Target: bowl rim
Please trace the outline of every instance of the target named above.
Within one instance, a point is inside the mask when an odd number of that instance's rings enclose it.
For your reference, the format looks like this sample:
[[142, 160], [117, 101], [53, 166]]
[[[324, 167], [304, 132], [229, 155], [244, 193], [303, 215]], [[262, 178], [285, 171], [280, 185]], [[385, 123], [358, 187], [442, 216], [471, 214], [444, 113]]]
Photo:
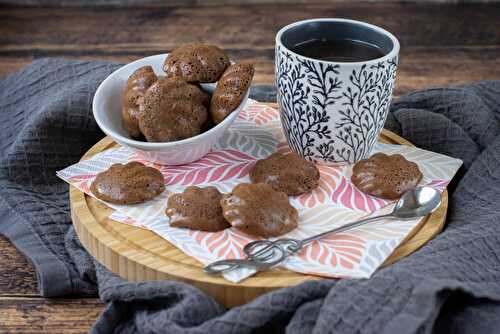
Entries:
[[[103, 91], [106, 86], [111, 85], [112, 80], [121, 73], [134, 66], [138, 63], [144, 63], [140, 66], [147, 66], [149, 61], [150, 62], [156, 61], [158, 57], [167, 57], [169, 53], [164, 53], [141, 58], [122, 66], [110, 74], [101, 82], [93, 96], [92, 109], [94, 119], [103, 132], [117, 141], [134, 147], [149, 150], [156, 148], [167, 148], [187, 144], [192, 144], [208, 138], [215, 134], [220, 130], [230, 125], [235, 119], [246, 104], [249, 96], [250, 88], [247, 91], [241, 102], [236, 109], [227, 116], [221, 123], [217, 124], [209, 130], [192, 137], [176, 141], [166, 142], [154, 142], [140, 141], [125, 137], [104, 125], [98, 110], [103, 109], [98, 107], [98, 101], [105, 98]], [[201, 84], [202, 86], [209, 86], [216, 87], [216, 83], [210, 83], [206, 84]], [[105, 110], [101, 110], [101, 113], [105, 113]]]

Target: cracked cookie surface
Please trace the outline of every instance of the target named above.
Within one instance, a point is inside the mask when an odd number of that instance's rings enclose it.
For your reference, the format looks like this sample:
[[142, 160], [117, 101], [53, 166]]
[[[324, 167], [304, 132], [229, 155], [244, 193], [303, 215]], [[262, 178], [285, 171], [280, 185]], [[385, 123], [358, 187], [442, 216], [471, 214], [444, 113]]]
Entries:
[[240, 184], [235, 187], [231, 194], [225, 195], [221, 203], [224, 217], [232, 226], [241, 230], [251, 235], [265, 237], [276, 237], [288, 233], [297, 227], [298, 223], [298, 212], [289, 202], [288, 196], [285, 193], [276, 191], [268, 184], [258, 183], [260, 184]]
[[210, 83], [215, 82], [220, 78], [224, 71], [230, 64], [229, 58], [225, 51], [214, 45], [197, 43], [191, 43], [182, 45], [172, 51], [167, 57], [164, 63], [163, 69], [168, 77], [180, 77], [191, 83]]
[[400, 154], [388, 155], [381, 153], [377, 153], [367, 159], [361, 160], [354, 165], [351, 180], [356, 187], [365, 193], [378, 197], [386, 199], [393, 200], [400, 198], [402, 194], [418, 185], [423, 176], [416, 163], [409, 161]]
[[171, 78], [160, 78], [148, 89], [144, 95], [142, 106], [143, 109], [139, 115], [139, 127], [142, 133], [149, 142], [167, 142], [180, 140], [192, 137], [201, 133], [203, 127], [206, 123], [208, 116], [207, 108], [209, 101], [209, 95], [197, 86], [188, 83], [181, 78], [173, 77]]
[[311, 191], [318, 186], [320, 177], [319, 171], [315, 164], [304, 159], [295, 153], [292, 152], [288, 154], [275, 153], [264, 159], [258, 160], [249, 173], [252, 183], [266, 183], [272, 186], [275, 190], [283, 192], [290, 196], [297, 196]]
[[218, 82], [211, 99], [210, 110], [211, 117], [215, 124], [220, 123], [240, 105], [247, 92], [250, 87], [254, 74], [254, 68], [253, 64], [246, 62], [230, 65], [223, 74]]
[[154, 168], [146, 166], [138, 162], [130, 162], [126, 164], [115, 164], [105, 171], [98, 174], [91, 185], [91, 191], [96, 197], [104, 201], [116, 204], [135, 204], [144, 202], [157, 196], [165, 190], [164, 179], [160, 171]]
[[181, 193], [176, 193], [169, 196], [167, 205], [166, 214], [169, 218], [171, 226], [211, 232], [221, 231], [231, 226], [224, 218], [222, 212], [221, 201], [223, 196], [216, 188], [211, 186], [203, 188], [194, 186], [189, 186]]
[[122, 117], [124, 125], [131, 137], [136, 138], [142, 136], [139, 127], [139, 119], [140, 107], [146, 90], [158, 79], [151, 66], [145, 66], [134, 71], [127, 81], [123, 97]]

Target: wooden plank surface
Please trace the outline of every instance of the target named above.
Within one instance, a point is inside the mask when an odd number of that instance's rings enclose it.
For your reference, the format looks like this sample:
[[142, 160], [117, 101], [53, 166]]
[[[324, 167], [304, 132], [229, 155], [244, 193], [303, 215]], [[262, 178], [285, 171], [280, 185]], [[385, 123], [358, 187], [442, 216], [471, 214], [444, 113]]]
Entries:
[[[500, 78], [500, 4], [448, 4], [373, 2], [365, 3], [336, 1], [326, 4], [253, 4], [242, 6], [219, 6], [191, 7], [198, 0], [190, 0], [181, 6], [138, 8], [30, 8], [0, 6], [0, 77], [5, 77], [38, 57], [59, 56], [75, 59], [100, 59], [127, 62], [144, 56], [168, 51], [181, 42], [200, 41], [215, 43], [228, 50], [234, 59], [255, 61], [257, 72], [255, 82], [259, 84], [269, 84], [273, 82], [274, 35], [280, 27], [297, 20], [316, 17], [343, 17], [363, 20], [387, 28], [400, 39], [402, 45], [396, 95], [424, 87], [466, 82], [475, 80]], [[34, 269], [9, 242], [0, 237], [0, 332], [87, 332], [104, 305], [97, 299], [75, 299], [49, 300], [38, 297]]]
[[68, 299], [47, 299], [24, 297], [2, 297], [0, 300], [0, 333], [87, 333], [90, 328], [104, 307], [100, 301], [94, 298]]
[[[438, 86], [464, 83], [481, 80], [491, 80], [500, 78], [500, 45], [485, 47], [464, 46], [446, 47], [408, 47], [402, 51], [398, 71], [395, 92], [397, 96], [415, 90], [422, 89], [429, 86]], [[256, 51], [254, 55], [232, 52], [233, 59], [246, 60], [251, 60], [256, 64], [255, 84], [271, 84], [274, 79], [274, 68], [272, 49], [268, 55], [260, 54]], [[2, 56], [1, 45], [0, 48], [0, 77], [7, 75], [29, 63], [36, 57], [30, 56], [8, 57]], [[144, 56], [165, 51], [159, 50], [152, 52], [144, 50], [142, 55], [70, 55], [64, 54], [64, 57], [75, 59], [101, 59], [126, 63]], [[60, 55], [54, 52], [53, 56]]]
[[[450, 5], [435, 4], [361, 3], [335, 3], [328, 5], [265, 5], [186, 8], [125, 8], [109, 10], [98, 8], [70, 8], [58, 9], [20, 8], [0, 8], [0, 76], [5, 76], [39, 57], [58, 56], [80, 59], [102, 59], [126, 62], [148, 55], [167, 52], [180, 43], [195, 41], [204, 41], [214, 43], [226, 49], [234, 59], [255, 61], [256, 66], [255, 84], [272, 83], [274, 74], [274, 35], [279, 28], [293, 21], [311, 17], [348, 17], [367, 21], [381, 26], [393, 32], [401, 41], [401, 54], [396, 91], [396, 95], [431, 85], [436, 86], [500, 77], [500, 37], [498, 19], [500, 4]], [[281, 15], [269, 15], [278, 11]]]
[[344, 17], [366, 21], [386, 28], [397, 36], [403, 46], [431, 46], [484, 45], [499, 44], [498, 23], [499, 4], [449, 5], [421, 3], [417, 4], [343, 2], [345, 3], [323, 4], [230, 6], [208, 6], [169, 8], [124, 8], [120, 9], [84, 8], [55, 9], [51, 8], [26, 8], [1, 9], [0, 14], [2, 25], [1, 44], [11, 54], [22, 53], [25, 49], [35, 48], [43, 50], [58, 47], [67, 52], [76, 52], [80, 49], [93, 52], [116, 52], [133, 53], [150, 46], [152, 52], [159, 48], [169, 50], [180, 43], [195, 41], [210, 41], [224, 48], [251, 51], [273, 46], [276, 31], [282, 26], [301, 19], [320, 17]]
[[0, 333], [87, 333], [104, 307], [103, 303], [97, 298], [48, 299], [41, 298], [38, 293], [36, 275], [33, 265], [4, 237], [0, 235]]
[[[5, 4], [19, 6], [33, 6], [64, 7], [107, 7], [111, 6], [118, 7], [134, 7], [138, 6], [159, 7], [188, 7], [201, 5], [206, 6], [233, 5], [279, 4], [324, 4], [341, 3], [349, 0], [2, 0], [1, 2]], [[485, 3], [499, 1], [497, 0], [424, 0], [428, 3], [474, 3], [481, 2]], [[394, 0], [375, 0], [378, 2], [394, 2]], [[412, 2], [416, 0], [398, 0], [401, 2]]]
[[38, 294], [36, 276], [33, 266], [27, 260], [6, 238], [0, 235], [0, 296], [37, 296]]

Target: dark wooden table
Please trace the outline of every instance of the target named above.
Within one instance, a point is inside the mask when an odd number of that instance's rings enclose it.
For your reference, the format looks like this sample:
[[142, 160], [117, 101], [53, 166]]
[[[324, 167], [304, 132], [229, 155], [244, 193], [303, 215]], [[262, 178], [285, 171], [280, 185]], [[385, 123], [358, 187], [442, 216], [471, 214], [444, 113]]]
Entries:
[[[331, 2], [327, 4], [264, 4], [233, 6], [182, 7], [178, 6], [141, 8], [14, 8], [0, 7], [0, 77], [6, 76], [38, 57], [65, 57], [79, 59], [103, 59], [127, 62], [148, 55], [166, 52], [182, 42], [200, 41], [214, 43], [226, 49], [234, 59], [254, 61], [257, 69], [255, 83], [270, 84], [273, 80], [274, 35], [279, 28], [291, 22], [307, 18], [324, 17], [344, 17], [366, 21], [386, 28], [400, 38], [401, 48], [396, 95], [429, 86], [455, 84], [484, 79], [500, 79], [500, 4], [451, 4], [369, 3]], [[43, 299], [37, 292], [36, 276], [31, 265], [6, 239], [0, 236], [0, 332], [18, 331], [25, 332], [87, 332], [104, 306], [97, 298], [63, 299]]]

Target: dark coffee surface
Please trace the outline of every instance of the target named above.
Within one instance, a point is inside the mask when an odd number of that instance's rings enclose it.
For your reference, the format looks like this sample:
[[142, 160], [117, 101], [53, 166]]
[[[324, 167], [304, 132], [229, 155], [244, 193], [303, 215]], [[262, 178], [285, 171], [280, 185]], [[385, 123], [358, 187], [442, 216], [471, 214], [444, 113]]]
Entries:
[[355, 62], [366, 61], [382, 57], [385, 55], [382, 49], [375, 45], [360, 41], [345, 39], [339, 40], [313, 39], [296, 44], [296, 45], [291, 48], [291, 51], [303, 56], [320, 60], [339, 62]]

